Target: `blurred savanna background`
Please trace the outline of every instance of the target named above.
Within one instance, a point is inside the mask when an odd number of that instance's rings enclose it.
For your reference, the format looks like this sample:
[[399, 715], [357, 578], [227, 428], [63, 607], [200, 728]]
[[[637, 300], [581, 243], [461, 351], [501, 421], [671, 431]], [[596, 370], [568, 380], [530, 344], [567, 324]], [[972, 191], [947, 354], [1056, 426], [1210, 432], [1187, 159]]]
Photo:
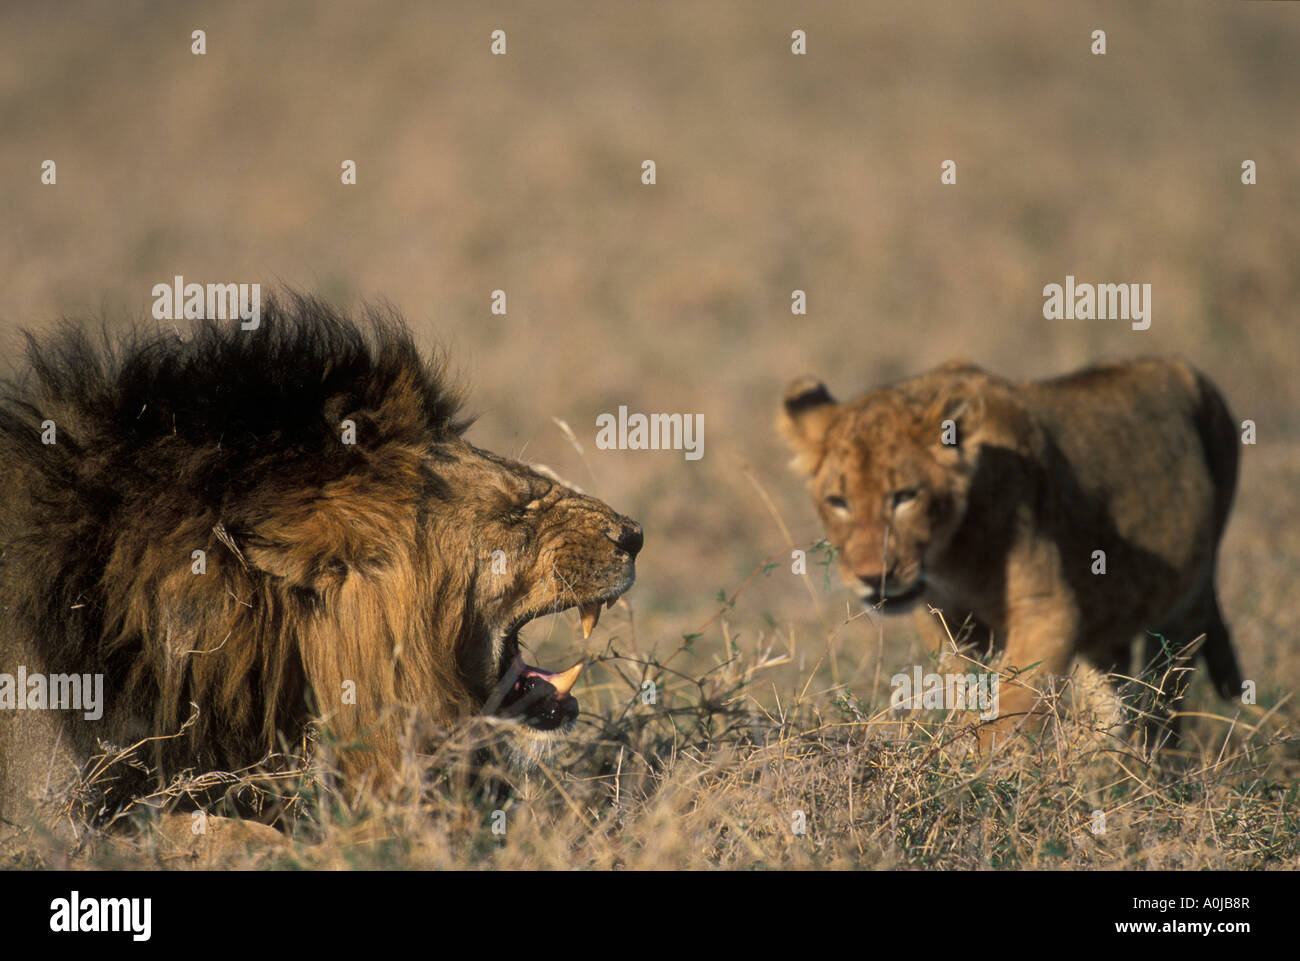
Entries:
[[[128, 3], [6, 3], [0, 11], [0, 357], [17, 364], [21, 331], [72, 317], [148, 318], [154, 283], [186, 281], [279, 284], [351, 305], [383, 299], [399, 309], [427, 347], [445, 347], [471, 390], [475, 444], [551, 468], [645, 525], [637, 586], [584, 642], [572, 613], [531, 624], [524, 637], [546, 664], [600, 657], [577, 690], [588, 712], [568, 760], [513, 790], [508, 841], [485, 833], [487, 803], [449, 795], [380, 832], [320, 819], [282, 859], [304, 864], [561, 866], [1260, 867], [1298, 864], [1296, 705], [1285, 699], [1300, 675], [1294, 583], [1300, 571], [1300, 333], [1300, 5], [1260, 3], [809, 2]], [[1139, 771], [1115, 744], [1050, 748], [1052, 762], [945, 757], [937, 718], [887, 724], [888, 676], [919, 661], [910, 621], [864, 615], [816, 548], [821, 527], [772, 425], [784, 384], [812, 372], [845, 397], [960, 355], [1016, 379], [1046, 377], [1098, 360], [1149, 353], [1180, 353], [1212, 376], [1240, 418], [1257, 422], [1221, 558], [1220, 591], [1245, 674], [1259, 683], [1258, 709], [1220, 703], [1198, 678], [1184, 752]], [[619, 409], [704, 415], [704, 456], [595, 449], [595, 416]], [[1152, 327], [1136, 332], [1123, 320], [1044, 320], [1043, 287], [1070, 276], [1089, 283], [1151, 283]], [[663, 684], [662, 704], [631, 703], [640, 670]], [[791, 549], [810, 549], [809, 577], [790, 573]], [[66, 854], [46, 849], [24, 864], [64, 864]], [[41, 184], [42, 161], [57, 162], [57, 186]], [[491, 55], [491, 31], [505, 30], [507, 54]], [[356, 161], [357, 185], [339, 182], [343, 161]], [[806, 291], [807, 315], [791, 314], [793, 290]], [[1112, 812], [1106, 832], [1089, 828], [1096, 809]], [[793, 30], [806, 31], [807, 54], [791, 54]], [[1258, 184], [1242, 184], [1243, 161], [1256, 162]], [[490, 311], [495, 289], [507, 293], [505, 316]], [[642, 161], [656, 162], [656, 184], [642, 184]], [[192, 31], [202, 29], [207, 54], [191, 54]], [[956, 162], [956, 185], [939, 181], [946, 160]]]

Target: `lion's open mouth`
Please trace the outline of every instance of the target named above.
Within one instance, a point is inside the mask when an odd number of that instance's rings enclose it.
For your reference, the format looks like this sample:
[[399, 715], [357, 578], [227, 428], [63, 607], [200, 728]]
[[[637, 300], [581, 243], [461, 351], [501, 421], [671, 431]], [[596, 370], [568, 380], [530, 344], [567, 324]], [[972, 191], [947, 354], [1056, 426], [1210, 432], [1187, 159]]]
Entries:
[[552, 673], [527, 663], [522, 659], [518, 631], [528, 622], [545, 614], [576, 608], [579, 613], [584, 638], [589, 637], [599, 621], [602, 606], [613, 607], [622, 590], [583, 603], [542, 611], [518, 620], [505, 634], [502, 653], [502, 671], [495, 689], [485, 708], [485, 712], [516, 719], [538, 731], [555, 731], [572, 725], [579, 713], [578, 700], [570, 693], [584, 666], [581, 661], [563, 672]]

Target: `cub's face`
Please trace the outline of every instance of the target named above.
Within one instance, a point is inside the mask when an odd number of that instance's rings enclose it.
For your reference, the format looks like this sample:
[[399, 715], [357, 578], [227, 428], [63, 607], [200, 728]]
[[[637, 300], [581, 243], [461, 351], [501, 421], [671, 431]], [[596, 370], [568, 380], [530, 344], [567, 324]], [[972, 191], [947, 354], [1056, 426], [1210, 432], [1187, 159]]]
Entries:
[[[472, 593], [472, 615], [458, 653], [462, 671], [486, 712], [516, 719], [532, 731], [547, 732], [567, 728], [578, 716], [578, 703], [570, 691], [582, 667], [581, 663], [555, 674], [525, 662], [519, 631], [537, 617], [576, 608], [585, 638], [595, 626], [602, 610], [630, 588], [635, 578], [634, 562], [643, 540], [640, 525], [603, 504], [530, 467], [464, 444], [442, 448], [436, 472], [445, 484], [449, 509], [440, 521], [472, 533], [463, 588]], [[447, 532], [433, 538], [433, 545], [457, 543], [457, 538]]]
[[882, 604], [889, 613], [906, 610], [922, 597], [926, 586], [927, 564], [947, 547], [965, 512], [971, 470], [960, 443], [944, 443], [945, 438], [959, 442], [971, 407], [962, 395], [919, 396], [897, 389], [877, 390], [847, 404], [837, 404], [821, 383], [805, 378], [788, 387], [778, 427], [797, 454], [795, 466], [805, 474], [829, 539], [838, 551], [841, 575], [867, 606]]

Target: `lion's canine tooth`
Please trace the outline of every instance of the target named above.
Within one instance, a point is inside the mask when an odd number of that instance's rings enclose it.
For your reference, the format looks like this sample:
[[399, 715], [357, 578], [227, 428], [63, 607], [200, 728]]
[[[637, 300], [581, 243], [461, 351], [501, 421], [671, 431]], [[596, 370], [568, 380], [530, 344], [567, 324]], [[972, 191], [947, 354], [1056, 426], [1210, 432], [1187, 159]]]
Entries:
[[599, 602], [594, 602], [580, 606], [580, 611], [583, 635], [584, 639], [589, 637], [597, 624], [600, 616], [601, 606]]
[[580, 662], [562, 673], [548, 678], [549, 682], [556, 690], [558, 699], [565, 697], [571, 689], [584, 668], [584, 664]]

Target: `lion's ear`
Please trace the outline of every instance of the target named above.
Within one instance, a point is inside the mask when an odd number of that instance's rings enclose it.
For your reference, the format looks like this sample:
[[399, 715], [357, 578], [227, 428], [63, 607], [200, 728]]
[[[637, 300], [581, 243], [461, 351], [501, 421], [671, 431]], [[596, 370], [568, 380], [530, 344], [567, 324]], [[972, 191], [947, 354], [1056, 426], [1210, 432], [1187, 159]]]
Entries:
[[[349, 566], [338, 543], [329, 543], [308, 538], [312, 531], [283, 524], [273, 533], [244, 533], [238, 540], [237, 555], [244, 566], [282, 580], [293, 588], [319, 590], [340, 584], [348, 577]], [[235, 542], [228, 534], [224, 539], [219, 532], [218, 537], [229, 546]]]
[[971, 382], [963, 380], [947, 388], [930, 404], [924, 419], [924, 428], [938, 448], [962, 456], [969, 455], [972, 448], [972, 441], [977, 435], [983, 420], [985, 409], [985, 398]]
[[826, 435], [838, 412], [838, 405], [822, 383], [811, 377], [804, 377], [790, 384], [785, 393], [778, 421], [778, 429], [796, 454], [793, 465], [797, 470], [810, 475], [815, 472], [823, 457]]

